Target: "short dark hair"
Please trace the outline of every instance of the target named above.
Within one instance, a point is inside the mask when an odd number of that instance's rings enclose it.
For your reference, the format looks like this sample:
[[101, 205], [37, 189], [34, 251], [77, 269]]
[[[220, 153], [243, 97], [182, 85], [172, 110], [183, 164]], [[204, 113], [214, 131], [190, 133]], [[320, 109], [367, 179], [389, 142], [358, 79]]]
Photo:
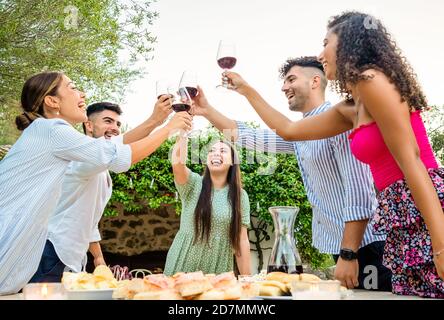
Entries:
[[[120, 115], [123, 113], [119, 105], [117, 104], [112, 103], [108, 102], [99, 102], [91, 104], [87, 107], [86, 111], [88, 119], [89, 119], [91, 115], [102, 112], [105, 110], [109, 110], [114, 112]], [[84, 123], [83, 126], [84, 133], [86, 133], [86, 128]]]
[[287, 59], [285, 63], [281, 66], [279, 70], [280, 76], [282, 80], [292, 67], [297, 66], [305, 68], [306, 67], [310, 67], [319, 69], [324, 75], [324, 69], [322, 65], [315, 56], [302, 56], [304, 57], [295, 58], [291, 58]]
[[107, 102], [99, 102], [97, 103], [93, 103], [86, 108], [88, 119], [92, 114], [101, 112], [105, 110], [109, 110], [114, 112], [121, 116], [122, 112], [122, 111], [119, 105], [113, 103]]

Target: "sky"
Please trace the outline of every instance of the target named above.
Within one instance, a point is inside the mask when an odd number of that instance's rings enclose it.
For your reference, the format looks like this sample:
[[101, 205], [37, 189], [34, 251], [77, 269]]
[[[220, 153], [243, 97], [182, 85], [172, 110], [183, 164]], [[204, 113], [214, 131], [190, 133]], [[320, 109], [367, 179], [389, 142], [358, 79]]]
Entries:
[[[293, 120], [300, 118], [301, 114], [289, 111], [287, 100], [281, 91], [282, 81], [279, 77], [278, 69], [287, 58], [320, 54], [329, 18], [346, 10], [356, 10], [372, 14], [381, 19], [414, 69], [430, 104], [444, 104], [444, 84], [442, 77], [444, 70], [444, 20], [441, 16], [444, 9], [444, 1], [440, 0], [390, 0], [335, 0], [302, 1], [298, 0], [188, 0], [158, 0], [151, 8], [160, 13], [152, 28], [152, 33], [157, 37], [152, 60], [143, 64], [147, 72], [143, 78], [132, 83], [122, 104], [123, 112], [122, 119], [131, 129], [139, 124], [152, 113], [156, 95], [156, 81], [163, 78], [177, 84], [184, 70], [194, 70], [198, 76], [198, 82], [203, 89], [210, 103], [220, 111], [232, 119], [257, 122], [262, 127], [266, 127], [243, 96], [231, 91], [215, 88], [220, 81], [222, 71], [215, 61], [219, 40], [226, 39], [236, 42], [237, 63], [233, 70], [237, 72], [251, 85], [274, 107]], [[208, 123], [203, 117], [195, 117], [193, 128], [198, 129], [206, 127]], [[334, 103], [340, 98], [328, 88], [326, 94], [326, 99]]]

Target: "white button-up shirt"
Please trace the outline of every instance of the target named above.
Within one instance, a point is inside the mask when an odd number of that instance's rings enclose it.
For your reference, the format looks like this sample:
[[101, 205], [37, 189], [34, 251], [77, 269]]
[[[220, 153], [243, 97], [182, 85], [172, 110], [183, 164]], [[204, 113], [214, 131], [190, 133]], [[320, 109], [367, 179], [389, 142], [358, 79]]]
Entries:
[[[330, 138], [310, 141], [285, 141], [272, 130], [252, 129], [241, 122], [237, 122], [239, 133], [239, 137], [237, 143], [247, 148], [259, 151], [295, 154], [301, 173], [308, 199], [312, 206], [313, 217], [312, 222], [312, 243], [321, 253], [339, 254], [345, 222], [368, 219], [373, 216], [377, 203], [371, 173], [368, 166], [358, 161], [351, 152], [348, 137], [349, 131]], [[386, 238], [381, 235], [374, 235], [368, 223], [361, 246], [364, 246], [375, 241], [382, 241]], [[308, 113], [304, 114], [304, 117], [316, 115], [331, 107], [331, 103], [327, 102]]]
[[59, 119], [37, 119], [27, 128], [0, 163], [0, 294], [9, 294], [18, 292], [29, 281], [36, 271], [40, 262], [47, 236], [48, 220], [54, 210], [59, 198], [63, 179], [66, 169], [71, 161], [86, 162], [92, 164], [100, 172], [108, 169], [118, 172], [122, 172], [128, 170], [131, 164], [131, 148], [127, 145], [116, 144], [103, 138], [95, 139], [84, 135], [77, 131], [66, 121]]
[[[59, 258], [65, 265], [75, 272], [80, 272], [85, 268], [87, 261], [87, 251], [91, 242], [97, 242], [101, 240], [98, 224], [101, 218], [107, 203], [112, 195], [112, 181], [108, 171], [97, 172], [96, 168], [88, 163], [80, 162], [71, 162], [64, 177], [60, 199], [53, 214], [49, 220], [48, 233], [48, 240], [52, 243]], [[123, 136], [120, 135], [112, 139], [113, 142], [123, 144]]]

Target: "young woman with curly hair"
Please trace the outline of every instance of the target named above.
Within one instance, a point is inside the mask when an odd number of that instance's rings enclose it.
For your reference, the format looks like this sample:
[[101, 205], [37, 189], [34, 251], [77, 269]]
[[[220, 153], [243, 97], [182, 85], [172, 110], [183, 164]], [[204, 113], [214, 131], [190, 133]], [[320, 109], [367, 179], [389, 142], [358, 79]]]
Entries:
[[324, 49], [318, 58], [323, 65], [327, 79], [332, 80], [337, 91], [346, 97], [344, 101], [321, 114], [298, 121], [291, 121], [272, 107], [250, 86], [237, 73], [226, 72], [232, 89], [245, 96], [268, 126], [276, 129], [277, 134], [287, 140], [313, 140], [326, 138], [353, 129], [350, 135], [352, 151], [357, 158], [370, 166], [378, 193], [378, 207], [371, 222], [375, 231], [387, 234], [383, 263], [392, 271], [392, 292], [402, 295], [416, 295], [426, 297], [444, 297], [444, 168], [439, 168], [431, 148], [420, 113], [427, 107], [426, 99], [415, 77], [414, 72], [381, 22], [373, 17], [359, 12], [347, 12], [332, 18], [328, 25], [328, 30], [324, 42]]

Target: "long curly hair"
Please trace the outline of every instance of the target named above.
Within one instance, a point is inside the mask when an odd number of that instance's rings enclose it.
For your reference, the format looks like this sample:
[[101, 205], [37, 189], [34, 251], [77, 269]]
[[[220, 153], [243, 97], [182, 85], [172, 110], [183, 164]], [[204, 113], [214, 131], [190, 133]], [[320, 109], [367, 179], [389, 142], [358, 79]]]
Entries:
[[401, 102], [407, 102], [410, 108], [420, 110], [427, 108], [427, 101], [417, 80], [416, 75], [408, 62], [401, 52], [396, 43], [381, 22], [381, 21], [370, 15], [354, 11], [349, 11], [333, 17], [329, 20], [327, 28], [338, 36], [337, 52], [336, 53], [337, 59], [336, 63], [337, 67], [336, 75], [336, 79], [333, 83], [333, 87], [339, 94], [344, 95], [348, 100], [352, 100], [351, 94], [347, 88], [347, 84], [355, 85], [358, 81], [370, 79], [362, 74], [366, 70], [371, 69], [375, 69], [384, 73], [396, 87], [401, 96]]

